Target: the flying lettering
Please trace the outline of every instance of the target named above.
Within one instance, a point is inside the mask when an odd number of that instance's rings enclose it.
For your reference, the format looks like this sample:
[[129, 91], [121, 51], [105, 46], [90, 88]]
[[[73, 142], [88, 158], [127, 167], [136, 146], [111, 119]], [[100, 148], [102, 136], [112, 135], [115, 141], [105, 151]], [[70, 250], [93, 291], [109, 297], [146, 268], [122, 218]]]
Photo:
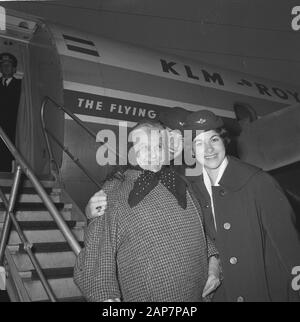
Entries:
[[101, 111], [105, 110], [110, 112], [111, 113], [123, 114], [124, 115], [136, 117], [143, 118], [155, 119], [157, 115], [156, 111], [150, 109], [123, 104], [111, 103], [105, 107], [104, 106], [103, 101], [91, 99], [82, 98], [78, 97], [80, 98], [77, 98], [77, 106], [82, 109], [90, 110]]

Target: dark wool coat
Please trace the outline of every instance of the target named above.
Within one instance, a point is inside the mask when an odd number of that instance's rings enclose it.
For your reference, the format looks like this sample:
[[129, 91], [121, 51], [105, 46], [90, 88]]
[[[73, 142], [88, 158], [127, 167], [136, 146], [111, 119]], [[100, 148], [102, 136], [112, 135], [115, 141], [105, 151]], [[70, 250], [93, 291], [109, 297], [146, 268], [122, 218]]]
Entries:
[[294, 276], [291, 274], [293, 267], [300, 266], [300, 239], [294, 225], [294, 214], [282, 190], [271, 176], [259, 169], [229, 156], [229, 163], [219, 183], [221, 185], [212, 187], [215, 213], [217, 224], [217, 232], [214, 226], [210, 198], [203, 181], [203, 176], [190, 177], [193, 189], [203, 208], [205, 225], [207, 230], [213, 238], [219, 251], [222, 265], [224, 278], [222, 286], [216, 294], [217, 300], [232, 301], [299, 301], [299, 292], [294, 291], [291, 286], [291, 282]]
[[201, 301], [203, 288], [206, 282], [208, 273], [208, 257], [218, 253], [212, 243], [207, 241], [197, 206], [197, 201], [192, 199], [187, 190], [187, 210], [182, 209], [173, 195], [160, 182], [136, 207], [130, 208], [128, 204], [128, 196], [139, 173], [135, 170], [128, 170], [125, 174], [125, 182], [108, 182], [104, 188], [108, 196], [108, 208], [104, 216], [91, 220], [85, 236], [85, 247], [78, 256], [74, 271], [74, 280], [88, 301], [103, 301], [109, 299], [120, 298], [124, 301]]

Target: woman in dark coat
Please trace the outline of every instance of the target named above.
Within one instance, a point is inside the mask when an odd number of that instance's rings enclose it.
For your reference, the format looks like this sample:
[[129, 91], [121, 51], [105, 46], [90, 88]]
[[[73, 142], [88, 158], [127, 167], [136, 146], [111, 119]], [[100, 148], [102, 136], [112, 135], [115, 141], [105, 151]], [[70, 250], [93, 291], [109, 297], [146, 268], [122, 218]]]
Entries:
[[[88, 301], [160, 301], [181, 302], [188, 301], [199, 302], [203, 300], [203, 293], [205, 289], [214, 290], [219, 284], [215, 256], [217, 251], [212, 242], [207, 238], [202, 225], [201, 209], [189, 191], [187, 182], [170, 169], [162, 166], [158, 158], [163, 149], [160, 145], [160, 134], [151, 133], [151, 139], [145, 143], [143, 139], [134, 144], [136, 161], [141, 168], [125, 170], [123, 181], [108, 181], [103, 188], [108, 198], [108, 206], [104, 215], [92, 220], [88, 227], [85, 237], [85, 246], [77, 258], [74, 273], [74, 279]], [[144, 124], [132, 131], [146, 130], [148, 139], [148, 130], [161, 130], [162, 128], [156, 125]]]
[[193, 113], [186, 119], [185, 130], [193, 130], [193, 150], [197, 161], [202, 167], [204, 173], [189, 178], [195, 193], [203, 208], [205, 225], [207, 230], [213, 238], [219, 251], [223, 273], [224, 280], [215, 297], [215, 301], [299, 301], [299, 291], [292, 288], [292, 280], [296, 277], [291, 273], [295, 267], [300, 266], [300, 239], [294, 225], [294, 214], [282, 190], [271, 176], [259, 169], [227, 155], [225, 150], [226, 138], [222, 119], [209, 111], [204, 110]]

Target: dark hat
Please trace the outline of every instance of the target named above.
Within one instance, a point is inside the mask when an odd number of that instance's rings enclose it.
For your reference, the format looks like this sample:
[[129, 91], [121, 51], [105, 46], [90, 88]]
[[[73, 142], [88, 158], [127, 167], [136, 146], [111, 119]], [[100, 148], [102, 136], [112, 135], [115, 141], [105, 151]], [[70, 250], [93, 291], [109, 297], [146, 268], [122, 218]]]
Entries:
[[5, 62], [11, 62], [15, 68], [17, 65], [17, 60], [15, 56], [9, 53], [1, 53], [0, 56], [0, 64], [1, 64]]
[[208, 110], [201, 110], [192, 113], [187, 117], [184, 125], [184, 129], [187, 130], [194, 130], [207, 131], [222, 127], [224, 124], [222, 118], [216, 115], [212, 112]]
[[172, 107], [174, 108], [167, 109], [167, 108], [163, 110], [159, 113], [159, 119], [161, 123], [167, 127], [171, 128], [173, 130], [177, 129], [181, 130], [182, 129], [187, 116], [191, 113], [191, 112], [184, 109], [185, 108], [177, 107]]

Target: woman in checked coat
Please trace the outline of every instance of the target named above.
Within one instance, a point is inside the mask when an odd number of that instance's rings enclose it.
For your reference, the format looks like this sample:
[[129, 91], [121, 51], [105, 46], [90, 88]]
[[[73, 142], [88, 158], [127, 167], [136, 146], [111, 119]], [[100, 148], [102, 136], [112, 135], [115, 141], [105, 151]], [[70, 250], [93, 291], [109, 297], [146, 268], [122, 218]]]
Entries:
[[206, 230], [212, 237], [219, 251], [224, 279], [222, 285], [217, 291], [214, 300], [222, 301], [300, 301], [299, 291], [294, 282], [297, 278], [294, 274], [300, 270], [300, 242], [299, 235], [294, 226], [294, 214], [282, 190], [271, 176], [259, 169], [232, 157], [226, 155], [226, 134], [223, 127], [223, 120], [209, 111], [202, 110], [188, 115], [185, 124], [185, 129], [193, 132], [193, 148], [197, 162], [202, 166], [203, 173], [189, 178], [197, 197], [202, 205]]
[[88, 301], [165, 301], [180, 302], [189, 301], [198, 302], [209, 299], [208, 295], [220, 285], [217, 255], [217, 251], [210, 239], [206, 236], [202, 222], [201, 210], [197, 202], [189, 191], [187, 182], [169, 168], [163, 167], [160, 158], [164, 148], [161, 142], [161, 133], [162, 127], [156, 124], [143, 124], [138, 126], [132, 131], [132, 135], [136, 135], [140, 138], [134, 144], [134, 156], [139, 166], [135, 169], [129, 169], [125, 172], [123, 181], [108, 181], [103, 188], [108, 198], [108, 205], [104, 215], [92, 220], [88, 227], [85, 237], [85, 246], [77, 258], [74, 273], [74, 279]]

